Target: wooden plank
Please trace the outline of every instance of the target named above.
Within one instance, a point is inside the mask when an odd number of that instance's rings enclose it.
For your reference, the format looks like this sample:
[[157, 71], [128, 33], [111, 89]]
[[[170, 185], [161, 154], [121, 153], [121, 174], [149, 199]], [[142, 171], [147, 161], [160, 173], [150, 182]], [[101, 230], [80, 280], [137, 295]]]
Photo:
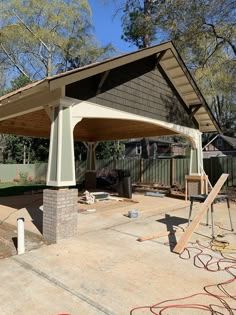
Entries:
[[185, 246], [198, 226], [201, 220], [209, 207], [217, 195], [220, 191], [220, 190], [227, 179], [229, 175], [230, 174], [222, 174], [220, 178], [218, 180], [216, 184], [202, 205], [199, 210], [199, 212], [193, 220], [192, 222], [186, 230], [186, 231], [177, 244], [173, 250], [173, 252], [178, 253], [178, 254], [182, 252], [185, 247]]
[[140, 242], [153, 239], [158, 238], [165, 237], [163, 236], [168, 236], [169, 234], [173, 234], [181, 232], [183, 232], [183, 230], [182, 230], [178, 229], [180, 230], [168, 231], [162, 232], [157, 234], [141, 237], [137, 239], [137, 241], [141, 241]]

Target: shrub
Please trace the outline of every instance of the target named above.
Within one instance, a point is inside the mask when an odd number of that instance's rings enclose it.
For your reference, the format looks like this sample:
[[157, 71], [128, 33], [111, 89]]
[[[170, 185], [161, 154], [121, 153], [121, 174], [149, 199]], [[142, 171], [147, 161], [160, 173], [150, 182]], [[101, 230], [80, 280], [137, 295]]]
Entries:
[[19, 174], [21, 184], [22, 183], [27, 183], [28, 173], [26, 172], [20, 172]]
[[29, 175], [28, 180], [31, 184], [33, 182], [33, 178], [34, 177], [30, 176]]

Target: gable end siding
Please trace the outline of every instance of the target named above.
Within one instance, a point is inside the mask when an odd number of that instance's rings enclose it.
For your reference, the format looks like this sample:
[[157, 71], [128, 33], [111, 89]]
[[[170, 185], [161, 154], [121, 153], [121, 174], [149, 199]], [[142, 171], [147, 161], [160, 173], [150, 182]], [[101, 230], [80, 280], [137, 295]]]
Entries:
[[190, 127], [197, 128], [196, 123], [189, 116], [183, 105], [179, 100], [175, 93], [161, 73], [156, 67], [154, 70], [154, 60], [146, 59], [136, 62], [111, 70], [100, 90], [98, 96], [97, 94], [99, 83], [102, 79], [102, 75], [97, 75], [91, 78], [83, 80], [77, 83], [74, 83], [66, 87], [66, 96], [77, 98], [81, 100], [87, 100], [101, 105], [139, 115], [146, 117]]

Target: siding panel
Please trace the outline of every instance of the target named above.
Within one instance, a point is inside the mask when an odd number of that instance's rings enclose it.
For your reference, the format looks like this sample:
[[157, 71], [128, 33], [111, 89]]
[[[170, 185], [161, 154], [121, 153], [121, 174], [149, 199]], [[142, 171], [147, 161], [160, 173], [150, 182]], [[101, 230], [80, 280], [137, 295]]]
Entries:
[[177, 96], [159, 70], [155, 66], [155, 61], [149, 58], [138, 62], [134, 62], [130, 64], [111, 70], [105, 81], [99, 94], [96, 95], [97, 89], [102, 77], [99, 75], [71, 84], [66, 87], [66, 96], [77, 98], [81, 100], [87, 100], [102, 105], [142, 116], [186, 126], [196, 128], [194, 121], [190, 119], [183, 105], [179, 100]]

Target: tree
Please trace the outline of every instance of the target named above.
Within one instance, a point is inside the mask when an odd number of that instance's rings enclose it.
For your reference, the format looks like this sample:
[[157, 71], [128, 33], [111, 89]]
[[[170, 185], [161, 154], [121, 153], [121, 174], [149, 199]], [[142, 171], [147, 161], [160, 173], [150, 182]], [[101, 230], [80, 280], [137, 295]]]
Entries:
[[97, 147], [96, 150], [96, 158], [99, 159], [110, 159], [111, 157], [114, 159], [118, 159], [123, 157], [124, 155], [124, 144], [119, 141], [108, 141], [104, 142], [100, 142]]
[[172, 39], [198, 82], [224, 132], [234, 134], [236, 130], [234, 122], [236, 117], [235, 112], [236, 105], [235, 84], [236, 62], [235, 64], [236, 50], [236, 25], [235, 21], [236, 9], [236, 0], [193, 0], [189, 1], [179, 0], [132, 0], [124, 2], [122, 19], [123, 35], [124, 40], [133, 44], [140, 48], [149, 46], [151, 42], [160, 41], [164, 39]]
[[160, 18], [161, 8], [165, 0], [146, 0], [142, 1], [138, 0], [130, 0], [125, 3], [123, 10], [122, 22], [123, 32], [122, 39], [135, 45], [140, 49], [151, 45], [151, 43], [157, 40], [158, 21]]
[[162, 24], [165, 26], [165, 30], [174, 41], [179, 50], [183, 56], [201, 88], [216, 118], [224, 133], [230, 135], [235, 135], [236, 129], [235, 123], [236, 95], [236, 85], [235, 81], [236, 67], [235, 59], [236, 55], [236, 25], [235, 21], [236, 7], [236, 1], [224, 0], [219, 0], [205, 1], [207, 0], [185, 2], [181, 0], [172, 1], [173, 7], [166, 10], [166, 15], [162, 17]]
[[[236, 0], [193, 0], [188, 2], [181, 0], [171, 0], [165, 2], [165, 8], [160, 22], [164, 31], [168, 34], [170, 38], [176, 42], [180, 50], [189, 54], [186, 50], [190, 49], [191, 53], [194, 55], [198, 54], [198, 58], [202, 66], [210, 58], [219, 51], [223, 49], [231, 58], [236, 56], [236, 25], [235, 21], [236, 7]], [[207, 41], [207, 46], [201, 45], [201, 41]]]
[[104, 47], [100, 47], [92, 35], [92, 27], [90, 19], [91, 13], [87, 0], [33, 0], [29, 1], [19, 0], [2, 0], [1, 6], [0, 37], [0, 61], [9, 67], [8, 74], [17, 71], [32, 81], [63, 71], [87, 64], [103, 58], [110, 52], [110, 46]]
[[[112, 54], [113, 48], [109, 45], [101, 48], [98, 43], [94, 38], [92, 34], [91, 13], [87, 0], [33, 0], [29, 1], [19, 0], [2, 0], [0, 10], [1, 14], [0, 25], [0, 71], [8, 78], [12, 79], [3, 84], [3, 80], [1, 81], [2, 85], [0, 92], [2, 94], [10, 92], [26, 85], [32, 81], [88, 64], [102, 59]], [[4, 143], [4, 161], [21, 163], [23, 162], [46, 161], [48, 156], [48, 140], [25, 137], [19, 137], [6, 135], [2, 135], [2, 139], [1, 143]]]
[[[36, 161], [40, 162], [46, 162], [48, 158], [49, 146], [49, 140], [42, 138], [35, 138], [2, 134], [1, 133], [0, 140], [0, 147], [2, 151], [2, 162], [5, 163], [24, 163], [22, 164], [31, 163]], [[22, 74], [11, 81], [11, 88], [3, 92], [7, 93], [13, 91], [22, 87], [28, 84], [30, 80]]]

